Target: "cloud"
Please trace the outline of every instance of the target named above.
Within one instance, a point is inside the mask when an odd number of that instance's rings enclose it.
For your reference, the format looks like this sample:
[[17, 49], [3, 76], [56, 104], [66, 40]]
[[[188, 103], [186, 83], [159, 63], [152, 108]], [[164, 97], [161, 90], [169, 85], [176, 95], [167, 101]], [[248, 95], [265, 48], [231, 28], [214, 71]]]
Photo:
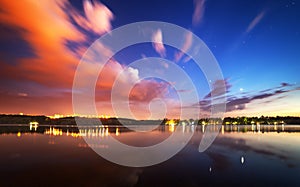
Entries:
[[229, 83], [228, 79], [223, 79], [225, 80], [216, 80], [212, 85], [212, 91], [205, 96], [204, 99], [207, 99], [212, 97], [213, 94], [214, 97], [223, 95], [228, 92], [228, 91], [231, 87], [233, 85], [229, 84]]
[[117, 82], [119, 87], [117, 88], [120, 95], [120, 98], [124, 91], [126, 95], [122, 95], [126, 98], [127, 97], [126, 92], [127, 88], [131, 87], [136, 83], [140, 81], [138, 69], [134, 69], [136, 68], [122, 66], [120, 63], [115, 60], [111, 60], [107, 63], [106, 63], [101, 72], [99, 75], [97, 85], [97, 89], [106, 91], [107, 90], [112, 90], [113, 85]]
[[293, 85], [285, 82], [282, 82], [281, 84], [281, 88], [282, 87], [292, 86]]
[[[127, 104], [130, 104], [130, 107], [132, 107], [132, 111], [135, 115], [133, 116], [141, 116], [145, 117], [149, 110], [148, 105], [156, 98], [165, 98], [168, 92], [169, 85], [163, 82], [159, 82], [153, 79], [141, 79], [139, 74], [139, 70], [135, 68], [131, 67], [127, 67], [121, 64], [114, 59], [112, 59], [104, 65], [102, 70], [98, 78], [96, 89], [96, 97], [97, 107], [102, 111], [104, 111], [110, 115], [116, 115], [113, 109], [112, 101], [121, 105], [118, 110], [124, 111], [122, 113], [117, 115], [126, 115], [121, 117], [127, 117], [128, 113], [125, 112]], [[91, 56], [86, 57], [91, 64], [97, 63], [97, 57], [92, 52], [87, 54]], [[87, 75], [93, 74], [94, 70], [92, 65], [90, 68], [83, 69], [82, 73]], [[102, 51], [102, 48], [95, 48]], [[115, 96], [112, 98], [112, 92]], [[83, 85], [85, 80], [84, 79], [82, 83]], [[160, 110], [157, 107], [156, 110]], [[114, 92], [111, 91], [114, 89]], [[145, 115], [141, 114], [145, 113]]]
[[236, 110], [242, 110], [246, 108], [246, 104], [251, 102], [251, 99], [249, 98], [237, 98], [239, 99], [234, 99], [230, 101], [227, 103], [226, 104], [226, 111], [228, 112]]
[[264, 10], [262, 11], [256, 15], [254, 19], [249, 23], [247, 27], [237, 39], [232, 43], [231, 47], [229, 47], [227, 53], [232, 53], [239, 48], [242, 43], [245, 44], [245, 42], [247, 39], [247, 35], [262, 21], [265, 16], [267, 12], [268, 11]]
[[155, 50], [158, 54], [160, 54], [161, 57], [165, 57], [166, 55], [166, 50], [163, 44], [163, 38], [162, 31], [159, 29], [154, 32], [153, 31], [152, 38], [152, 42], [153, 42], [152, 44]]
[[[182, 58], [185, 53], [189, 50], [192, 44], [193, 40], [193, 36], [192, 32], [187, 32], [184, 37], [184, 42], [181, 48], [181, 51], [176, 52], [175, 54], [174, 61], [177, 62]], [[186, 61], [185, 59], [184, 61]]]
[[[72, 109], [71, 90], [73, 83], [74, 74], [81, 57], [77, 52], [84, 53], [86, 47], [81, 43], [87, 43], [89, 39], [86, 31], [95, 33], [99, 35], [109, 31], [112, 28], [110, 23], [114, 16], [109, 9], [99, 2], [93, 2], [86, 0], [83, 5], [84, 11], [84, 16], [71, 5], [69, 1], [65, 0], [58, 1], [52, 0], [37, 1], [25, 0], [21, 2], [11, 1], [0, 1], [1, 10], [0, 13], [0, 23], [10, 28], [17, 29], [20, 36], [30, 47], [34, 55], [18, 58], [15, 65], [0, 59], [1, 66], [0, 74], [1, 80], [7, 80], [5, 84], [9, 82], [16, 82], [21, 85], [20, 89], [15, 90], [8, 86], [4, 86], [7, 92], [1, 94], [1, 106], [0, 110], [7, 112], [12, 112], [16, 109], [27, 113], [52, 114], [53, 112], [72, 113]], [[124, 88], [132, 87], [137, 81], [138, 83], [131, 92], [130, 99], [137, 104], [142, 102], [146, 103], [153, 98], [162, 97], [167, 88], [164, 88], [164, 84], [151, 80], [143, 80], [139, 81], [139, 72], [136, 68], [125, 67], [112, 58], [106, 65], [99, 77], [96, 89], [96, 100], [102, 104], [108, 106], [106, 113], [111, 107], [111, 89], [116, 77], [123, 71], [121, 79], [122, 85], [117, 92], [120, 99], [128, 98], [128, 95], [125, 96]], [[162, 34], [159, 29], [154, 36], [155, 47], [164, 56], [165, 50], [162, 44]], [[97, 49], [109, 56], [113, 53], [104, 46], [97, 46]], [[90, 51], [86, 59], [96, 62], [97, 56], [94, 51]], [[88, 76], [89, 72], [93, 72], [95, 66], [91, 63], [83, 71]], [[32, 95], [33, 91], [40, 88], [44, 90], [40, 95]], [[72, 51], [67, 43], [78, 44]], [[28, 85], [35, 85], [33, 89]], [[26, 89], [26, 93], [21, 91]]]
[[[158, 98], [165, 98], [168, 92], [169, 84], [162, 82], [158, 82], [152, 79], [140, 79], [138, 69], [130, 67], [125, 67], [118, 63], [117, 61], [111, 60], [104, 67], [102, 71], [99, 76], [97, 84], [96, 93], [96, 101], [102, 103], [102, 107], [105, 105], [107, 111], [113, 111], [111, 103], [112, 96], [111, 96], [113, 85], [117, 83], [114, 88], [114, 99], [118, 99], [113, 102], [124, 103], [124, 104], [129, 103], [132, 108], [132, 111], [139, 116], [143, 113], [148, 112], [148, 107], [139, 107], [142, 106], [148, 106], [153, 99]], [[160, 110], [157, 107], [156, 110]]]
[[18, 92], [18, 96], [23, 97], [27, 97], [29, 95], [26, 93], [21, 93], [23, 92], [19, 93]]
[[148, 103], [155, 98], [163, 98], [168, 92], [168, 84], [164, 82], [157, 82], [153, 80], [141, 80], [137, 85], [136, 83], [130, 93], [129, 98], [131, 101], [138, 102], [148, 102]]
[[251, 21], [246, 30], [246, 33], [248, 33], [252, 31], [257, 25], [258, 24], [259, 24], [265, 15], [265, 11], [260, 12], [252, 21]]
[[192, 22], [194, 26], [195, 26], [201, 23], [202, 20], [204, 15], [205, 9], [205, 4], [206, 0], [194, 0], [194, 10]]
[[[268, 98], [272, 98], [275, 96], [280, 96], [276, 98], [278, 99], [282, 98], [281, 94], [285, 93], [299, 90], [299, 87], [292, 87], [293, 85], [287, 83], [283, 83], [279, 86], [261, 91], [258, 91], [258, 92], [254, 94], [250, 94], [240, 97], [241, 98], [234, 96], [229, 96], [227, 97], [226, 108], [226, 112], [229, 112], [246, 109], [246, 105], [254, 101], [268, 99]], [[208, 94], [204, 97], [205, 98], [198, 103], [200, 104], [196, 104], [191, 107], [200, 107], [203, 111], [208, 112], [210, 112], [211, 108], [211, 98], [210, 94]], [[288, 89], [283, 89], [283, 87], [288, 87]], [[229, 88], [232, 86], [225, 86]], [[227, 82], [226, 85], [230, 85]]]
[[68, 17], [68, 14], [63, 10], [69, 5], [68, 1], [53, 1], [49, 0], [41, 1], [35, 1], [25, 0], [21, 2], [9, 1], [1, 1], [1, 6], [4, 11], [0, 11], [0, 23], [19, 29], [22, 37], [29, 45], [35, 55], [30, 57], [26, 57], [18, 59], [17, 65], [14, 66], [7, 63], [1, 67], [1, 76], [21, 81], [28, 81], [28, 80], [52, 87], [71, 87], [74, 73], [74, 69], [79, 61], [65, 45], [65, 41], [85, 41], [86, 37], [73, 25]]
[[113, 20], [114, 16], [113, 14], [106, 6], [99, 2], [94, 1], [93, 3], [89, 0], [84, 0], [83, 5], [85, 16], [85, 17], [81, 15], [78, 11], [71, 7], [70, 14], [71, 16], [78, 25], [84, 29], [89, 31], [93, 31], [93, 32], [98, 34], [101, 35], [111, 30], [111, 21]]
[[[17, 59], [16, 66], [0, 60], [1, 65], [0, 76], [4, 78], [20, 81], [30, 81], [50, 87], [71, 88], [75, 71], [80, 59], [86, 48], [83, 44], [89, 40], [88, 35], [78, 28], [78, 26], [82, 27], [89, 31], [92, 31], [98, 34], [103, 34], [111, 29], [110, 21], [112, 20], [113, 16], [110, 10], [102, 4], [98, 2], [91, 3], [91, 1], [86, 0], [83, 5], [86, 18], [80, 15], [80, 13], [66, 0], [57, 1], [51, 0], [37, 1], [25, 0], [21, 2], [9, 1], [0, 1], [1, 9], [6, 10], [0, 12], [0, 23], [18, 30], [22, 38], [30, 47], [34, 55]], [[75, 49], [71, 49], [65, 44], [70, 43], [79, 44]], [[77, 25], [74, 25], [74, 18], [76, 21]]]

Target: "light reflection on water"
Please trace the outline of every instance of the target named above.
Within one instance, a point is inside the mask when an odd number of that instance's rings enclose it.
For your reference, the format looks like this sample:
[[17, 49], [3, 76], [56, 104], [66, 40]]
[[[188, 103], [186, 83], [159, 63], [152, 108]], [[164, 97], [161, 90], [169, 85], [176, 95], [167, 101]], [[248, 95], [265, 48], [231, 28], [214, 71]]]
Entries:
[[[148, 133], [140, 132], [134, 132], [119, 126], [110, 126], [90, 127], [77, 129], [76, 126], [40, 126], [31, 129], [29, 125], [0, 125], [0, 145], [1, 149], [0, 160], [0, 186], [41, 186], [45, 183], [49, 186], [67, 185], [78, 186], [214, 186], [218, 185], [227, 186], [299, 186], [300, 160], [300, 126], [282, 125], [252, 125], [246, 126], [228, 125], [222, 126], [219, 136], [208, 150], [203, 153], [197, 151], [205, 126], [186, 126], [178, 133], [195, 133], [188, 145], [180, 152], [168, 161], [155, 166], [144, 168], [131, 168], [119, 166], [103, 159], [93, 152], [85, 142], [82, 136], [99, 140], [99, 144], [90, 145], [100, 149], [110, 149], [107, 145], [101, 144], [101, 140], [111, 136], [127, 144], [138, 146], [147, 146], [159, 143], [175, 132], [176, 126], [162, 126]], [[52, 181], [48, 180], [51, 175]], [[33, 177], [39, 180], [32, 180]]]

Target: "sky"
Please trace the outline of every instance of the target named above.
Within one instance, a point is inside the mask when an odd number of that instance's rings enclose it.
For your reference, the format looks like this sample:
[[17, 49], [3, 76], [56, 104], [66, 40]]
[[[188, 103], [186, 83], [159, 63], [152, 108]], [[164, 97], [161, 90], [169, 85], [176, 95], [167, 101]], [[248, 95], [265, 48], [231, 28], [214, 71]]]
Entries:
[[[182, 36], [182, 49], [176, 49], [163, 43], [166, 37], [162, 28], [146, 31], [153, 43], [143, 43], [131, 46], [120, 51], [109, 60], [100, 74], [95, 91], [95, 98], [98, 114], [122, 117], [134, 117], [141, 119], [171, 117], [178, 118], [182, 106], [192, 114], [195, 110], [200, 111], [201, 117], [208, 116], [212, 106], [211, 95], [220, 85], [226, 89], [226, 93], [217, 97], [226, 97], [226, 110], [224, 116], [300, 116], [300, 51], [300, 1], [292, 0], [244, 0], [197, 0], [173, 1], [105, 0], [99, 1], [81, 0], [50, 0], [38, 1], [26, 0], [20, 1], [0, 0], [0, 113], [16, 113], [49, 115], [58, 114], [70, 115], [74, 113], [72, 105], [72, 88], [76, 69], [82, 57], [93, 42], [117, 28], [130, 23], [145, 21], [160, 21], [175, 24], [193, 33], [205, 43], [216, 59], [222, 72], [223, 79], [210, 82], [196, 65], [195, 61], [185, 54], [195, 40], [189, 35]], [[178, 92], [190, 93], [190, 87], [183, 90], [176, 90], [174, 85], [179, 85], [184, 82], [167, 82], [157, 78], [141, 79], [144, 70], [129, 66], [133, 61], [153, 57], [165, 59], [185, 71], [190, 79], [199, 98], [197, 102], [191, 100], [179, 101]], [[117, 77], [121, 73], [123, 77], [115, 98], [119, 101], [128, 100], [130, 104], [131, 115], [119, 109], [118, 116], [112, 106], [112, 89]], [[161, 72], [176, 75], [166, 63], [162, 63]], [[132, 88], [126, 96], [125, 88]], [[102, 51], [110, 51], [104, 46]], [[196, 118], [192, 115], [187, 117]]]

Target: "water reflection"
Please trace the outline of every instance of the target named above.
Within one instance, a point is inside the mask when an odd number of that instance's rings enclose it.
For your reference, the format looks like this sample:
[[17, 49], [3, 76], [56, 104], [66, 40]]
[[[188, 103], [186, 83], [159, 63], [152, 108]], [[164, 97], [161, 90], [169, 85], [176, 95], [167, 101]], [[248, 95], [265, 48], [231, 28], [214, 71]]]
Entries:
[[[0, 180], [0, 186], [55, 186], [59, 184], [67, 186], [188, 186], [299, 186], [300, 160], [299, 138], [300, 126], [282, 125], [262, 125], [254, 124], [249, 126], [227, 125], [222, 126], [219, 135], [210, 148], [203, 153], [199, 153], [197, 148], [207, 125], [182, 125], [180, 132], [175, 130], [180, 126], [161, 126], [148, 133], [137, 133], [121, 126], [106, 126], [78, 128], [74, 126], [47, 126], [39, 125], [36, 129], [27, 125], [1, 125], [0, 130], [0, 144], [1, 148], [0, 161]], [[94, 139], [96, 143], [90, 146], [108, 151], [109, 146], [105, 145], [104, 140], [111, 136], [130, 144], [147, 143], [151, 144], [157, 140], [161, 141], [174, 132], [185, 133], [196, 133], [185, 149], [164, 163], [154, 166], [141, 169], [118, 166], [103, 159], [93, 152], [89, 145], [84, 142], [83, 136]], [[35, 176], [39, 180], [32, 180]]]
[[50, 128], [45, 130], [44, 133], [44, 134], [56, 136], [62, 136], [63, 134], [62, 129], [51, 127]]
[[[28, 125], [0, 125], [0, 134], [6, 134], [15, 133], [19, 137], [24, 133], [42, 133], [46, 135], [55, 136], [64, 136], [62, 135], [70, 136], [76, 138], [83, 136], [90, 137], [105, 137], [111, 135], [117, 136], [121, 136], [123, 134], [121, 133], [134, 132], [126, 127], [120, 126], [106, 126], [84, 127], [80, 127], [78, 130], [77, 126], [51, 126], [35, 125], [32, 124]], [[300, 132], [300, 125], [287, 125], [283, 124], [277, 125], [260, 125], [258, 122], [257, 124], [247, 125], [222, 125], [220, 132], [221, 134], [232, 133], [247, 133], [251, 132], [255, 134], [272, 132], [283, 133], [293, 133]], [[166, 132], [173, 133], [178, 126], [182, 127], [182, 133], [199, 132], [204, 133], [206, 128], [208, 125], [177, 125], [172, 124], [164, 126], [160, 126], [152, 131], [159, 132]], [[210, 127], [216, 131], [218, 130], [217, 125], [211, 125]]]
[[241, 164], [244, 164], [245, 160], [244, 156], [241, 156], [241, 160], [240, 158]]

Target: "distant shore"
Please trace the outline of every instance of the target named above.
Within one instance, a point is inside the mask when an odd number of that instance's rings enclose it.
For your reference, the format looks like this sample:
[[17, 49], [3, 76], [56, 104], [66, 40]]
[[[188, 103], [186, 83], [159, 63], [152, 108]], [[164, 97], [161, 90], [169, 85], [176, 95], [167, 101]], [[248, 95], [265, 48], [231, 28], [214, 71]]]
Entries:
[[[100, 119], [103, 125], [121, 125], [125, 123], [127, 125], [134, 125], [138, 124], [145, 125], [150, 125], [154, 123], [164, 125], [169, 125], [171, 120], [173, 125], [183, 124], [190, 125], [190, 124], [195, 125], [221, 124], [226, 125], [271, 125], [289, 124], [291, 125], [296, 124], [300, 125], [300, 117], [282, 116], [271, 117], [265, 116], [259, 117], [237, 117], [233, 118], [231, 117], [227, 117], [223, 119], [215, 118], [192, 119], [186, 120], [173, 119], [153, 120], [143, 120], [139, 121], [131, 119], [121, 118], [89, 118], [79, 117], [77, 118], [85, 120], [94, 119]], [[51, 125], [76, 125], [75, 117], [63, 117], [55, 119], [51, 118], [47, 116], [39, 115], [36, 116], [32, 115], [24, 115], [4, 114], [0, 114], [0, 124], [28, 124], [32, 122], [37, 122], [38, 124]]]

